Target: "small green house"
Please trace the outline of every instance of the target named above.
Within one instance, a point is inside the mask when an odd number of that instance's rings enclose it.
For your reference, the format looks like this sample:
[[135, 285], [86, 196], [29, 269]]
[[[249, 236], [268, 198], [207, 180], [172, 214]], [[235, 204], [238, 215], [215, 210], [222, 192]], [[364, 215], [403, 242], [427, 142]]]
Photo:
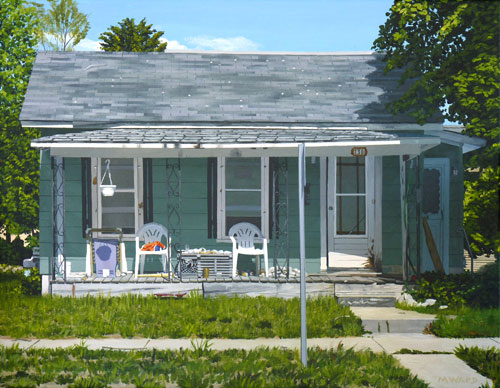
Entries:
[[[424, 221], [428, 224], [445, 270], [452, 273], [463, 271], [463, 153], [481, 146], [481, 142], [444, 126], [438, 114], [434, 122], [418, 126], [409, 115], [391, 115], [385, 106], [403, 93], [397, 70], [384, 75], [382, 56], [372, 53], [231, 53], [191, 52], [155, 53], [38, 52], [21, 114], [22, 126], [41, 128], [42, 136], [31, 143], [40, 150], [40, 244], [41, 274], [60, 277], [69, 262], [73, 273], [85, 271], [86, 244], [85, 233], [88, 228], [121, 227], [125, 241], [128, 267], [133, 268], [135, 256], [133, 240], [138, 229], [148, 221], [165, 225], [171, 233], [174, 252], [186, 246], [213, 249], [231, 249], [227, 232], [233, 224], [243, 221], [254, 223], [269, 240], [270, 265], [299, 267], [298, 218], [298, 145], [306, 145], [306, 190], [305, 211], [307, 272], [344, 271], [373, 271], [406, 277], [435, 268], [426, 245]], [[112, 197], [101, 194], [107, 160], [116, 190]], [[157, 271], [156, 263], [149, 263], [149, 271]]]

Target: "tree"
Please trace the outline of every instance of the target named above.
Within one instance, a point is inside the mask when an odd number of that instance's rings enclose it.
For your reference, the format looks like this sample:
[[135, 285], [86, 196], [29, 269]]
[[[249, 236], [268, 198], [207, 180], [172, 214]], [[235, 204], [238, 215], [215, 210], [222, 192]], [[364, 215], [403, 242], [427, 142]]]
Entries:
[[466, 181], [464, 225], [468, 234], [472, 237], [472, 245], [477, 253], [499, 253], [500, 247], [498, 224], [498, 184], [500, 176], [499, 157], [500, 145], [499, 140], [500, 130], [498, 110], [500, 101], [499, 94], [499, 21], [500, 1], [444, 1], [396, 0], [387, 15], [389, 19], [379, 28], [379, 37], [374, 41], [373, 48], [377, 51], [385, 54], [386, 72], [396, 68], [404, 68], [400, 83], [411, 82], [411, 86], [403, 96], [388, 107], [395, 113], [406, 111], [420, 123], [424, 123], [440, 109], [445, 119], [463, 124], [467, 135], [483, 137], [487, 142], [487, 147], [465, 158], [466, 167], [479, 168], [479, 172], [474, 173], [466, 170]]
[[30, 6], [23, 0], [0, 0], [0, 177], [0, 229], [8, 235], [34, 231], [38, 226], [38, 188], [39, 174], [38, 170], [39, 159], [38, 152], [29, 147], [31, 139], [40, 135], [36, 129], [23, 129], [19, 121], [19, 117], [32, 66], [36, 53], [35, 48], [37, 44], [36, 33], [37, 24], [36, 9]]
[[71, 51], [81, 40], [85, 38], [90, 27], [86, 14], [82, 13], [78, 10], [77, 2], [72, 0], [48, 0], [50, 5], [50, 9], [46, 11], [39, 7], [38, 12], [41, 21], [41, 25], [39, 31], [40, 41], [44, 49], [50, 48], [57, 51]]
[[98, 39], [102, 40], [101, 49], [105, 51], [147, 52], [164, 52], [167, 46], [167, 42], [161, 42], [160, 39], [164, 32], [152, 29], [152, 24], [147, 25], [144, 17], [140, 22], [136, 25], [134, 19], [125, 18], [116, 26], [112, 26], [105, 32], [100, 35]]

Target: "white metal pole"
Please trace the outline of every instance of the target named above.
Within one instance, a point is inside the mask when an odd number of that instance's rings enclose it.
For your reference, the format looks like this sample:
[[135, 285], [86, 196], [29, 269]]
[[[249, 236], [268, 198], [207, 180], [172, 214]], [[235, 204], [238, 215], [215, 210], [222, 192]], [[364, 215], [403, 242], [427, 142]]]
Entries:
[[301, 360], [304, 367], [307, 366], [307, 331], [306, 308], [306, 289], [305, 274], [306, 270], [305, 261], [305, 235], [304, 212], [304, 190], [306, 182], [305, 144], [301, 143], [298, 148], [298, 179], [299, 201], [299, 228], [300, 250], [300, 301], [301, 323]]

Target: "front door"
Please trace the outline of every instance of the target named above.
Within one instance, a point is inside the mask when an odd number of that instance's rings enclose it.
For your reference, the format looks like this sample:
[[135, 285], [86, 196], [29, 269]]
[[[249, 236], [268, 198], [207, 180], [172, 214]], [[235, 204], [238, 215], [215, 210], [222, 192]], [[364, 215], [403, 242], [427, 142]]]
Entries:
[[[429, 225], [445, 271], [448, 272], [449, 262], [448, 252], [449, 246], [449, 160], [444, 158], [424, 158], [422, 215], [426, 217]], [[420, 234], [423, 236], [421, 249], [422, 257], [421, 272], [434, 271], [435, 268], [429, 253], [423, 229]]]
[[328, 197], [327, 201], [328, 215], [328, 267], [335, 269], [354, 269], [367, 268], [371, 247], [372, 226], [374, 214], [374, 161], [373, 157], [334, 157], [328, 159]]

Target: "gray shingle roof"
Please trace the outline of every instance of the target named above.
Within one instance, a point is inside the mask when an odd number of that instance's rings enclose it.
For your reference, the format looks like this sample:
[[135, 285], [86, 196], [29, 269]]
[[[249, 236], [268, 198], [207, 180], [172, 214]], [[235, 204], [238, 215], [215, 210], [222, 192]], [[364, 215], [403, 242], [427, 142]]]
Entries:
[[379, 132], [360, 130], [339, 130], [317, 129], [300, 130], [292, 129], [218, 129], [211, 128], [199, 129], [182, 129], [178, 130], [168, 129], [134, 129], [117, 128], [100, 130], [88, 131], [76, 133], [58, 134], [33, 140], [32, 144], [43, 143], [133, 143], [137, 144], [154, 143], [185, 144], [209, 144], [276, 143], [291, 143], [304, 142], [308, 143], [350, 141], [372, 141], [393, 140], [398, 139], [396, 135]]
[[83, 127], [90, 125], [193, 123], [414, 123], [413, 119], [403, 116], [394, 117], [385, 108], [385, 104], [403, 93], [398, 83], [400, 73], [396, 70], [384, 76], [382, 58], [376, 54], [284, 54], [256, 53], [252, 54], [197, 52], [138, 53], [73, 52], [38, 52], [20, 118], [24, 126], [69, 124]]

